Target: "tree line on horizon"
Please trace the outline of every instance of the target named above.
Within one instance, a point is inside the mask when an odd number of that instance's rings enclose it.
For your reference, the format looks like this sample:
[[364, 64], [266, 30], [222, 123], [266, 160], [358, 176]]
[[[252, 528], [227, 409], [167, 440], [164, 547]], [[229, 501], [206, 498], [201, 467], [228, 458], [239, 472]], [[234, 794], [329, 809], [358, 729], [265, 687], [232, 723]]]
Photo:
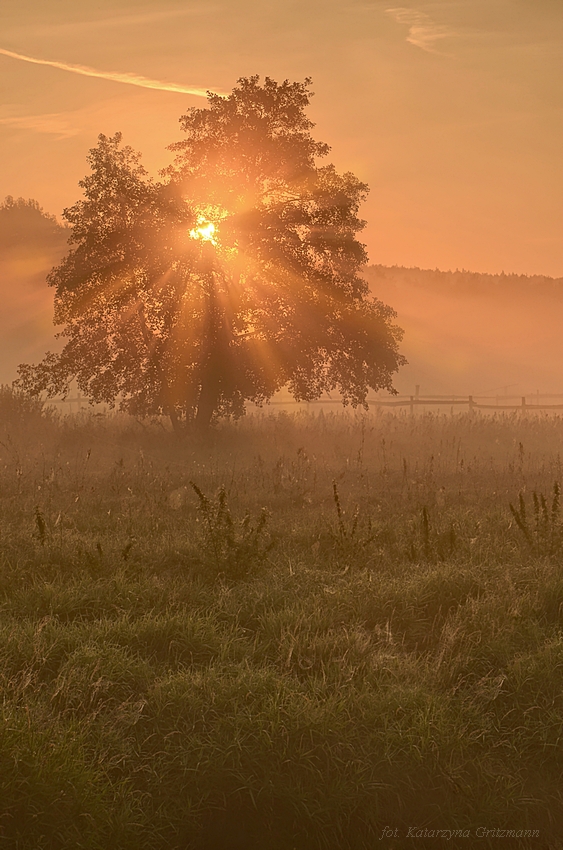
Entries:
[[422, 269], [417, 267], [389, 266], [378, 264], [371, 264], [365, 269], [364, 273], [375, 291], [379, 285], [403, 286], [415, 286], [420, 289], [432, 290], [437, 294], [489, 295], [504, 294], [537, 294], [543, 296], [563, 296], [563, 277], [555, 278], [544, 275], [531, 275], [512, 273], [494, 273], [473, 272], [465, 269], [459, 270]]

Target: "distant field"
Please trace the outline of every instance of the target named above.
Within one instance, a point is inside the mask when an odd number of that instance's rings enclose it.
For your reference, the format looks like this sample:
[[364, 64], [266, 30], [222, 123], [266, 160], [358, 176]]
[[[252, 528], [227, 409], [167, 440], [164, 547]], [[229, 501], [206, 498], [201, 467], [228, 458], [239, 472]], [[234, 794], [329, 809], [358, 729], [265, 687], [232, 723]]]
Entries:
[[98, 850], [363, 850], [416, 847], [555, 848], [563, 847], [563, 531], [561, 505], [563, 419], [558, 416], [521, 416], [268, 413], [218, 427], [206, 440], [177, 439], [163, 423], [80, 414], [62, 419], [3, 391], [0, 395], [0, 846], [20, 850], [79, 848]]

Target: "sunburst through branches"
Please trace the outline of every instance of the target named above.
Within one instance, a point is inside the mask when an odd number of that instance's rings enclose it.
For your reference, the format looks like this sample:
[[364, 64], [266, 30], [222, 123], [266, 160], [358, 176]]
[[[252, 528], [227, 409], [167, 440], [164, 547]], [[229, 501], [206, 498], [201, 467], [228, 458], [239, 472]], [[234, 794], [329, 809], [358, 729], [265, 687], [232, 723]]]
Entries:
[[334, 166], [317, 164], [330, 151], [326, 144], [314, 141], [305, 111], [311, 96], [309, 79], [294, 83], [243, 77], [228, 97], [210, 93], [206, 109], [192, 109], [180, 119], [185, 139], [171, 146], [177, 157], [158, 182], [150, 179], [133, 151], [115, 138], [102, 137], [88, 157], [93, 173], [80, 182], [85, 197], [64, 213], [72, 228], [70, 253], [48, 278], [55, 289], [56, 318], [67, 341], [61, 354], [49, 354], [39, 366], [20, 366], [20, 385], [33, 395], [66, 393], [74, 379], [85, 396], [138, 414], [166, 414], [180, 430], [192, 423], [205, 430], [217, 417], [243, 415], [246, 402], [264, 403], [285, 386], [297, 400], [313, 400], [326, 391], [339, 392], [344, 404], [364, 405], [368, 389], [393, 391], [392, 377], [404, 360], [397, 348], [403, 332], [393, 323], [394, 312], [372, 296], [361, 272], [368, 256], [357, 236], [366, 223], [358, 215], [368, 187], [351, 173], [338, 174]]

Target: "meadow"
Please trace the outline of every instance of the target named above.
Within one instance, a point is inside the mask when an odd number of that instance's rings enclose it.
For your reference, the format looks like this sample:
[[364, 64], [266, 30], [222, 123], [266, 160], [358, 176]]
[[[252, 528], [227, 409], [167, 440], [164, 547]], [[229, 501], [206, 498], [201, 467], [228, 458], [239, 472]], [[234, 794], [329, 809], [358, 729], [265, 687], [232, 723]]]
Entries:
[[0, 392], [0, 847], [28, 850], [67, 848], [134, 850], [401, 850], [406, 847], [563, 848], [563, 529], [561, 505], [563, 418], [549, 415], [314, 413], [263, 412], [215, 428], [206, 438], [177, 438], [163, 421], [84, 413], [63, 417], [4, 388]]

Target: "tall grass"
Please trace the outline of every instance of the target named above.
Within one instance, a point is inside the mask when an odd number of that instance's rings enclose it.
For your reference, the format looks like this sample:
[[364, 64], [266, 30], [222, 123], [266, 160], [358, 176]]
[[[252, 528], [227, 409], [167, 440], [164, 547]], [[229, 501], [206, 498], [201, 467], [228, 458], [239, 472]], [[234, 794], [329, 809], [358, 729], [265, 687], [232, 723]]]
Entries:
[[563, 583], [559, 505], [563, 420], [556, 417], [265, 415], [222, 426], [205, 439], [180, 441], [161, 425], [114, 417], [52, 417], [47, 410], [5, 412], [0, 399], [0, 845], [27, 850], [76, 847], [315, 850], [413, 847], [409, 829], [427, 830], [416, 846], [442, 846], [433, 830], [462, 830], [461, 846], [499, 847], [494, 829], [514, 831], [506, 846], [554, 848], [562, 845]]

